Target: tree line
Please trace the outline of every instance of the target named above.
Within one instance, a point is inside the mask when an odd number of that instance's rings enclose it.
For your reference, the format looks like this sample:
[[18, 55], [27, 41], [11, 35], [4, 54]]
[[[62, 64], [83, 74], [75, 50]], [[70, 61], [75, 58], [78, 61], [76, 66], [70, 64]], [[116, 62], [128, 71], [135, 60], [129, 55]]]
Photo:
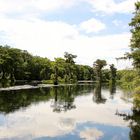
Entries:
[[105, 82], [110, 80], [115, 79], [116, 73], [116, 69], [113, 64], [110, 66], [110, 70], [108, 69], [103, 69], [103, 67], [107, 65], [106, 61], [105, 60], [101, 60], [99, 59], [94, 62], [93, 67], [92, 67], [85, 65], [80, 65], [75, 63], [75, 58], [78, 56], [69, 53], [67, 52], [64, 53], [64, 58], [58, 57], [60, 58], [56, 58], [52, 61], [46, 57], [45, 58], [38, 56], [34, 56], [29, 53], [29, 52], [8, 46], [0, 46], [0, 81], [1, 85], [6, 83], [10, 83], [10, 85], [14, 84], [17, 81], [32, 81], [36, 80], [39, 81], [43, 81], [47, 83], [52, 83], [56, 84], [61, 83], [72, 83], [76, 82], [80, 80], [86, 80], [101, 81]]

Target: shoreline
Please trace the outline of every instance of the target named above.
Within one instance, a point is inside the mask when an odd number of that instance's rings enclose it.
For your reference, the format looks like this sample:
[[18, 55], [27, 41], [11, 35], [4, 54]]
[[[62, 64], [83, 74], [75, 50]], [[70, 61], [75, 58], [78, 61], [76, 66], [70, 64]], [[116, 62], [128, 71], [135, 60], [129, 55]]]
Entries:
[[38, 84], [37, 86], [27, 85], [21, 85], [8, 87], [4, 88], [0, 88], [0, 92], [3, 91], [11, 91], [20, 90], [33, 89], [43, 88], [50, 87], [66, 86], [79, 85], [84, 85], [88, 84], [88, 85], [92, 83], [84, 83], [82, 84], [78, 83], [76, 84], [60, 84], [56, 85], [52, 84]]

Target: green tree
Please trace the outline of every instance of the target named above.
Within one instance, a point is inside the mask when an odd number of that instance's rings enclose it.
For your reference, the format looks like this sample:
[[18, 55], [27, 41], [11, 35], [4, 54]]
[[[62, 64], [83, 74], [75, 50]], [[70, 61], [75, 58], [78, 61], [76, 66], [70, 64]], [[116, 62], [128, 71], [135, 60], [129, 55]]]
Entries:
[[66, 64], [66, 68], [65, 71], [66, 69], [65, 81], [71, 83], [76, 81], [77, 80], [76, 71], [76, 67], [74, 59], [78, 56], [71, 54], [70, 54], [67, 52], [65, 52], [64, 56]]
[[55, 65], [57, 65], [58, 72], [59, 80], [61, 77], [61, 80], [64, 79], [65, 74], [66, 64], [65, 59], [61, 58], [55, 58]]
[[51, 80], [53, 80], [54, 85], [58, 85], [58, 68], [56, 64], [55, 63], [53, 70], [54, 70], [54, 74], [51, 75]]
[[83, 65], [76, 65], [76, 70], [77, 80], [93, 80], [93, 68], [89, 66]]
[[11, 83], [11, 84], [15, 82], [15, 80], [17, 73], [21, 73], [19, 72], [23, 69], [22, 68], [24, 61], [22, 56], [22, 52], [20, 49], [12, 48], [8, 47], [10, 46], [1, 46], [0, 49], [0, 69], [2, 76], [1, 80], [2, 78], [2, 80], [9, 79]]
[[107, 65], [106, 61], [104, 60], [97, 59], [94, 63], [95, 64], [93, 64], [96, 76], [96, 80], [99, 82], [102, 82], [102, 71], [103, 67]]
[[68, 53], [69, 52], [65, 52], [64, 55], [64, 57], [66, 61], [66, 63], [75, 64], [75, 63], [74, 59], [78, 56]]
[[129, 25], [131, 26], [131, 30], [132, 36], [130, 44], [131, 49], [131, 53], [127, 54], [128, 57], [133, 59], [133, 64], [136, 68], [140, 69], [140, 2], [136, 2], [135, 4], [135, 8], [134, 17], [132, 19], [130, 24]]
[[117, 70], [114, 65], [115, 64], [111, 64], [110, 67], [110, 80], [115, 81], [116, 79], [116, 74]]
[[30, 75], [30, 79], [33, 80], [44, 80], [42, 79], [46, 80], [50, 79], [51, 68], [50, 70], [51, 65], [50, 60], [47, 58], [43, 58], [38, 56], [34, 56], [30, 62], [29, 66], [27, 67], [29, 67]]
[[110, 78], [110, 73], [109, 69], [103, 69], [102, 72], [102, 82], [109, 82]]

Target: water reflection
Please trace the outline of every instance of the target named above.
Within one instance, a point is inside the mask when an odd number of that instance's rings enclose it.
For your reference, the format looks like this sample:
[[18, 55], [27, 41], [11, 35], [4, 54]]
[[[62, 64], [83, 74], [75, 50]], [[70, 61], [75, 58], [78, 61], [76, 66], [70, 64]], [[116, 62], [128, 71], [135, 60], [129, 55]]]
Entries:
[[[123, 117], [124, 120], [129, 122], [130, 133], [129, 134], [130, 140], [139, 140], [140, 138], [140, 109], [135, 108], [135, 106], [133, 106], [132, 111], [131, 113], [123, 113], [119, 112], [115, 114], [121, 117]], [[134, 101], [135, 103], [135, 100]]]
[[54, 98], [52, 101], [51, 107], [52, 107], [54, 112], [58, 112], [65, 111], [65, 112], [72, 109], [76, 108], [77, 107], [73, 104], [74, 102], [74, 93], [73, 95], [74, 87], [72, 86], [68, 86], [64, 87], [60, 89], [59, 89], [56, 87], [54, 87], [52, 94], [53, 92], [54, 96], [53, 94]]
[[49, 94], [46, 94], [51, 91], [50, 90], [48, 87], [45, 92], [46, 93], [41, 92], [42, 90], [37, 89], [35, 90], [36, 89], [28, 90], [12, 91], [4, 91], [0, 92], [0, 112], [8, 114], [7, 113], [13, 112], [20, 109], [21, 108], [23, 109], [27, 107], [33, 103], [38, 103], [40, 101], [45, 101], [49, 100], [50, 96]]
[[53, 111], [58, 112], [70, 110], [76, 108], [76, 107], [74, 104], [74, 98], [79, 95], [81, 95], [87, 93], [91, 91], [93, 87], [92, 85], [80, 86], [80, 85], [78, 86], [64, 86], [49, 88], [31, 89], [27, 90], [9, 91], [0, 91], [0, 112], [7, 113], [13, 112], [20, 109], [21, 108], [23, 109], [31, 105], [32, 104], [36, 104], [43, 101], [45, 102], [51, 100], [51, 106], [53, 109]]
[[105, 103], [106, 101], [106, 99], [102, 97], [101, 89], [102, 87], [102, 83], [98, 82], [99, 83], [96, 83], [93, 95], [93, 102], [96, 102], [97, 104], [101, 103]]
[[[129, 134], [132, 130], [128, 127], [129, 121], [124, 121], [122, 117], [118, 117], [118, 115], [115, 115], [116, 109], [122, 112], [127, 109], [129, 112], [132, 105], [130, 102], [125, 102], [121, 97], [123, 96], [123, 92], [117, 89], [116, 94], [113, 94], [113, 98], [110, 98], [111, 93], [109, 89], [101, 88], [101, 84], [97, 83], [99, 84], [93, 85], [78, 85], [64, 86], [45, 88], [15, 91], [7, 91], [0, 92], [0, 139], [31, 139], [42, 140], [46, 139], [53, 140], [62, 139], [60, 140], [70, 139], [74, 139], [78, 140], [83, 139], [99, 139], [103, 140], [114, 139], [120, 139], [129, 140]], [[139, 121], [138, 115], [140, 115], [136, 113], [137, 118]], [[133, 139], [136, 136], [132, 135]]]
[[113, 99], [114, 97], [115, 92], [116, 94], [116, 82], [114, 81], [110, 81], [109, 86], [110, 94], [110, 98]]

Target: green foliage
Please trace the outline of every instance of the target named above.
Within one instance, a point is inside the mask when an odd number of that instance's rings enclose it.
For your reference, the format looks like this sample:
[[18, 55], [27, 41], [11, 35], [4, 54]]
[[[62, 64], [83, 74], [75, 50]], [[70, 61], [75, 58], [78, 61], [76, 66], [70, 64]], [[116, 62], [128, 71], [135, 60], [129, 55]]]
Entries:
[[102, 72], [102, 82], [109, 82], [110, 79], [111, 81], [110, 76], [110, 70], [108, 69], [103, 69]]
[[130, 24], [129, 24], [131, 27], [131, 31], [132, 35], [130, 47], [131, 47], [131, 52], [132, 53], [128, 54], [128, 58], [129, 57], [133, 59], [133, 65], [137, 68], [139, 69], [140, 67], [140, 2], [136, 2], [135, 4], [135, 8], [134, 17], [132, 19]]
[[104, 60], [97, 59], [94, 63], [94, 65], [93, 63], [94, 67], [98, 70], [101, 70], [103, 67], [107, 65], [106, 61]]
[[30, 80], [41, 80], [45, 79], [43, 80], [48, 80], [50, 77], [51, 68], [50, 70], [51, 65], [51, 61], [47, 58], [43, 58], [38, 56], [34, 56], [30, 61], [29, 65], [28, 66], [29, 71], [31, 75], [30, 76]]
[[51, 75], [51, 80], [53, 80], [54, 85], [58, 85], [58, 68], [56, 64], [55, 63], [53, 70], [54, 68], [54, 74]]
[[65, 67], [65, 75], [68, 75], [66, 76], [66, 80], [68, 83], [72, 83], [77, 81], [76, 70], [76, 65], [74, 59], [78, 56], [70, 54], [67, 52], [66, 51], [64, 55], [65, 59], [65, 64], [66, 62]]
[[106, 61], [104, 60], [97, 59], [94, 63], [95, 64], [93, 64], [96, 76], [96, 80], [100, 82], [102, 82], [102, 68], [107, 65]]
[[1, 80], [4, 80], [9, 79], [11, 83], [14, 83], [15, 79], [17, 79], [20, 77], [18, 76], [23, 77], [24, 77], [25, 70], [24, 72], [24, 70], [26, 61], [24, 56], [25, 56], [25, 52], [24, 52], [20, 50], [15, 48], [11, 48], [8, 46], [3, 46], [5, 47], [0, 46], [0, 70]]
[[94, 77], [94, 73], [93, 68], [89, 67], [91, 66], [88, 66], [84, 65], [86, 66], [82, 65], [77, 65], [76, 67], [77, 79], [80, 80], [95, 80]]
[[135, 70], [121, 70], [117, 72], [117, 78], [118, 84], [119, 82], [122, 88], [133, 90], [131, 89], [133, 89], [140, 85], [140, 78], [138, 72]]
[[77, 56], [69, 53], [67, 52], [66, 51], [64, 55], [66, 62], [66, 63], [73, 64], [75, 63], [74, 60]]
[[132, 36], [130, 42], [130, 44], [131, 52], [126, 54], [126, 57], [133, 60], [133, 64], [136, 69], [137, 70], [126, 70], [120, 71], [117, 73], [117, 77], [122, 87], [128, 89], [134, 89], [139, 86], [140, 86], [140, 78], [139, 74], [140, 66], [140, 2], [137, 1], [135, 4], [135, 9], [134, 16], [131, 20], [131, 23], [129, 25], [131, 26], [131, 30]]
[[94, 78], [93, 68], [89, 66], [83, 65], [76, 65], [74, 60], [76, 57], [76, 55], [70, 54], [66, 52], [65, 51], [64, 58], [55, 58], [55, 61], [51, 61], [47, 58], [45, 58], [37, 56], [32, 56], [29, 52], [25, 51], [7, 46], [0, 46], [0, 86], [4, 87], [5, 86], [13, 85], [15, 81], [20, 80], [32, 81], [33, 80], [42, 80], [44, 84], [45, 83], [53, 83], [55, 84], [67, 82], [65, 83], [73, 83], [78, 81], [79, 80], [93, 80]]
[[52, 83], [56, 85], [60, 83], [75, 83], [79, 80], [99, 80], [104, 82], [108, 82], [110, 78], [110, 71], [106, 69], [107, 70], [102, 70], [105, 65], [106, 67], [106, 61], [104, 60], [100, 60], [98, 59], [94, 64], [94, 70], [92, 67], [85, 65], [79, 65], [75, 64], [75, 58], [78, 56], [69, 53], [65, 51], [64, 58], [57, 58], [56, 57], [54, 61], [51, 61], [47, 58], [40, 57], [38, 56], [34, 56], [27, 52], [19, 49], [8, 47], [10, 46], [0, 46], [0, 86], [4, 87], [4, 85], [9, 86], [9, 85], [13, 85], [17, 80], [28, 81], [36, 80], [39, 81], [43, 81], [43, 83]]
[[111, 66], [110, 64], [110, 72], [111, 70], [110, 75], [110, 79], [113, 81], [117, 80], [116, 79], [116, 74], [117, 70], [114, 65], [113, 63]]
[[135, 89], [134, 93], [138, 95], [139, 94], [140, 96], [140, 86], [139, 86], [136, 88]]
[[135, 87], [134, 94], [134, 99], [133, 104], [134, 102], [134, 108], [138, 110], [140, 110], [140, 87], [139, 85], [136, 89]]

